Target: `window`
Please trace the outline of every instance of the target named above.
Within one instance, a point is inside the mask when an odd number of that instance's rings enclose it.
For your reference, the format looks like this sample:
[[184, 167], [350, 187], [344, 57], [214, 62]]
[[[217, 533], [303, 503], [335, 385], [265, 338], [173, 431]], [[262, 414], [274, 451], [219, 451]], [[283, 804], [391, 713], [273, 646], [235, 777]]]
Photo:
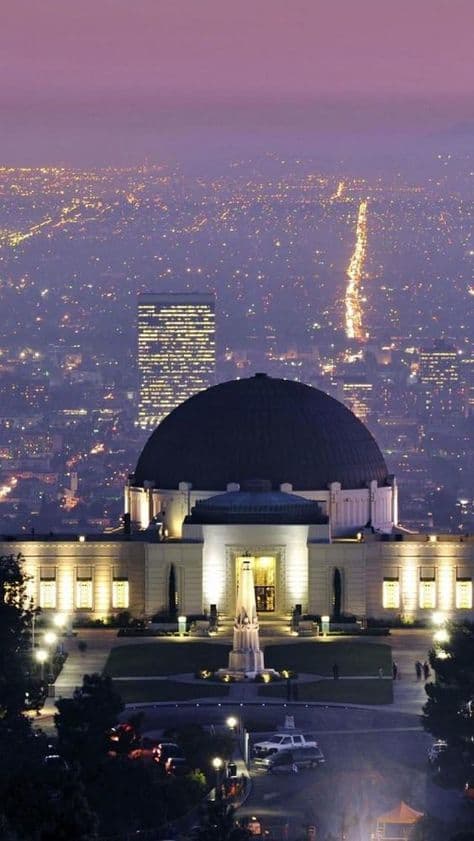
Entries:
[[456, 582], [456, 609], [472, 609], [473, 604], [472, 599], [472, 579], [458, 579]]
[[56, 609], [56, 579], [44, 579], [40, 580], [39, 607], [45, 609]]
[[419, 599], [419, 606], [423, 609], [434, 609], [436, 606], [436, 580], [420, 580]]
[[129, 607], [129, 583], [127, 579], [115, 579], [112, 583], [112, 607], [116, 609], [125, 609]]
[[80, 579], [76, 581], [76, 605], [77, 609], [92, 609], [93, 605], [93, 588], [92, 579]]
[[398, 579], [384, 579], [383, 584], [383, 608], [390, 609], [398, 609], [400, 606], [400, 584]]

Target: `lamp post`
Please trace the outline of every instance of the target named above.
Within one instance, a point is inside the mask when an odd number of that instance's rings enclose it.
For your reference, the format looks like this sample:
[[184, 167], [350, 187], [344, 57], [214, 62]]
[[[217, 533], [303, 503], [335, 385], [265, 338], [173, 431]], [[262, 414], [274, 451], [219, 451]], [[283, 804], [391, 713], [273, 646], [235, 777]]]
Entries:
[[220, 795], [220, 784], [221, 774], [220, 774], [223, 764], [223, 760], [219, 757], [214, 757], [212, 761], [212, 765], [215, 771], [215, 782], [216, 800]]
[[57, 645], [58, 638], [56, 633], [52, 631], [47, 631], [44, 635], [43, 639], [44, 643], [48, 646], [53, 646]]
[[62, 613], [57, 613], [54, 617], [53, 621], [55, 626], [58, 628], [58, 632], [61, 636], [60, 645], [60, 653], [63, 654], [64, 652], [63, 646], [62, 637], [68, 624], [69, 619], [67, 615]]
[[35, 651], [35, 656], [36, 660], [40, 663], [41, 669], [41, 681], [44, 682], [44, 664], [48, 658], [48, 652], [44, 649], [39, 649]]
[[239, 723], [238, 719], [234, 716], [229, 716], [226, 721], [226, 725], [230, 730], [233, 735], [236, 731], [237, 727]]

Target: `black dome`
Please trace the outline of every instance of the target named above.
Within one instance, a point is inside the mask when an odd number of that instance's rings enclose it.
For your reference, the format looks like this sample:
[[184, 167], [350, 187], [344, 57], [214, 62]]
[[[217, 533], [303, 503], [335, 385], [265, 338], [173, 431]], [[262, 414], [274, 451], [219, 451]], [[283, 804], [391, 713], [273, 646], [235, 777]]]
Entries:
[[376, 480], [380, 486], [387, 482], [387, 469], [378, 445], [364, 425], [342, 404], [323, 392], [301, 383], [258, 374], [251, 378], [226, 382], [210, 388], [190, 398], [170, 413], [150, 436], [139, 458], [133, 482], [137, 486], [143, 486], [146, 479], [158, 488], [177, 489], [179, 482], [190, 482], [195, 490], [225, 490], [228, 483], [257, 478], [270, 480], [274, 488], [285, 482], [291, 483], [296, 491], [326, 489], [331, 482], [339, 481], [344, 489], [364, 488], [370, 480]]

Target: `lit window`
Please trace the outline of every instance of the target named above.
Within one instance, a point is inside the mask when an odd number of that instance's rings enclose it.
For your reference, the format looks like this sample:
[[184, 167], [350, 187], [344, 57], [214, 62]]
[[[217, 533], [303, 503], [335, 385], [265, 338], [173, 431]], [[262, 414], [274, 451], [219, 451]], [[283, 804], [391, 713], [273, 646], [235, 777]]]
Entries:
[[92, 609], [93, 605], [93, 588], [92, 579], [85, 580], [76, 580], [76, 605], [77, 609]]
[[436, 606], [436, 580], [420, 580], [419, 599], [419, 606], [423, 609], [434, 609]]
[[39, 607], [45, 609], [56, 609], [56, 583], [55, 579], [46, 579], [44, 580], [40, 580]]
[[398, 580], [387, 580], [389, 579], [383, 581], [383, 608], [390, 609], [398, 609], [400, 606], [400, 585]]
[[118, 609], [125, 609], [129, 607], [129, 584], [128, 580], [121, 579], [123, 580], [114, 580], [112, 583], [112, 607]]
[[472, 609], [473, 602], [472, 601], [472, 579], [456, 580], [456, 609]]

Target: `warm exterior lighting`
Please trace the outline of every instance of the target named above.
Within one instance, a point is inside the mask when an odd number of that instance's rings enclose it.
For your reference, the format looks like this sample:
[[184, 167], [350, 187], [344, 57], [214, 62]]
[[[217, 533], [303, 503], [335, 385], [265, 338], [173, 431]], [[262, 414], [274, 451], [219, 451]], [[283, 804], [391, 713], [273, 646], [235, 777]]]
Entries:
[[223, 764], [223, 760], [219, 757], [213, 757], [212, 762], [213, 767], [217, 772], [221, 769]]
[[53, 621], [56, 626], [60, 629], [62, 629], [66, 626], [68, 619], [68, 617], [64, 614], [56, 614], [54, 617]]
[[435, 535], [431, 534], [430, 536], [429, 534], [429, 542], [437, 542], [437, 535]]
[[449, 642], [450, 637], [448, 633], [445, 629], [441, 629], [437, 631], [436, 631], [433, 638], [436, 643], [444, 643]]
[[227, 718], [226, 723], [230, 730], [234, 731], [238, 723], [238, 719], [233, 716], [231, 716]]
[[48, 658], [48, 652], [43, 649], [37, 649], [35, 652], [35, 658], [41, 667], [41, 680], [44, 681], [44, 665]]
[[35, 658], [40, 664], [44, 664], [46, 661], [48, 657], [48, 653], [46, 650], [42, 649], [37, 649], [35, 652]]
[[432, 621], [435, 626], [439, 627], [443, 625], [446, 620], [444, 614], [440, 612], [434, 612], [432, 616]]
[[57, 634], [52, 631], [47, 631], [44, 635], [43, 639], [46, 645], [51, 646], [55, 645], [56, 644], [58, 639]]
[[85, 542], [86, 539], [84, 535], [79, 535], [78, 539], [81, 543]]

